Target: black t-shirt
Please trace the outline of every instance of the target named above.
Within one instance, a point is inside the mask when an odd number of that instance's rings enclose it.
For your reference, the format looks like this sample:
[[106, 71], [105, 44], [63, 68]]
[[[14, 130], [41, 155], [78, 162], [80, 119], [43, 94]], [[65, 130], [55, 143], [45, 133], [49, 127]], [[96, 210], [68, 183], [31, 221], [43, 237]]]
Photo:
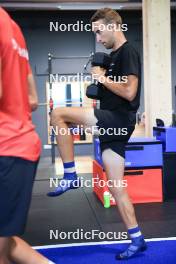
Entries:
[[140, 102], [141, 80], [141, 67], [140, 58], [138, 52], [127, 42], [126, 41], [123, 45], [116, 50], [111, 52], [110, 56], [112, 57], [112, 62], [106, 76], [110, 76], [111, 79], [115, 81], [120, 81], [125, 81], [125, 77], [129, 75], [136, 75], [138, 78], [138, 87], [136, 96], [133, 101], [129, 101], [115, 94], [106, 88], [105, 86], [100, 89], [99, 88], [101, 100], [100, 101], [100, 109], [114, 110], [118, 110], [128, 114], [130, 112], [134, 114], [136, 113], [138, 108], [139, 108]]

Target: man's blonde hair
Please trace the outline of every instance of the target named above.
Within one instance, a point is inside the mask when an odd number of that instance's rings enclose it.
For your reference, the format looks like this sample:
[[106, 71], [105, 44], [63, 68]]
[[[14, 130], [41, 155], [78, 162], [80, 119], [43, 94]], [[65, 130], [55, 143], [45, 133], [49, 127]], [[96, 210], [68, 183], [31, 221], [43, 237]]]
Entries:
[[94, 22], [98, 21], [98, 20], [102, 19], [106, 25], [116, 23], [116, 25], [122, 24], [122, 19], [118, 12], [117, 12], [114, 10], [110, 8], [103, 8], [97, 11], [96, 12], [92, 17], [91, 19], [91, 23]]

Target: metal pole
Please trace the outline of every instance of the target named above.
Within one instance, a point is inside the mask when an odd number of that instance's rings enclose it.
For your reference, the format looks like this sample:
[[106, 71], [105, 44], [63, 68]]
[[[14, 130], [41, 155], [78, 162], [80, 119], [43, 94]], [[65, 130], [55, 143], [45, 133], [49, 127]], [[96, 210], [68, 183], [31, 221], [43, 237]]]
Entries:
[[[52, 94], [52, 86], [51, 77], [50, 79], [52, 72], [52, 56], [49, 52], [48, 57], [48, 73], [49, 83], [50, 99], [50, 103], [51, 101], [52, 99], [53, 101]], [[50, 134], [51, 146], [51, 152], [52, 164], [55, 164], [55, 137], [53, 129], [52, 128], [51, 136]], [[51, 117], [52, 109], [53, 111], [53, 107], [51, 104], [50, 107], [50, 113], [49, 113]]]
[[67, 60], [74, 59], [87, 59], [90, 57], [88, 56], [63, 56], [59, 57], [55, 56], [52, 56], [52, 59], [57, 60], [58, 59], [62, 59], [66, 60], [69, 59]]

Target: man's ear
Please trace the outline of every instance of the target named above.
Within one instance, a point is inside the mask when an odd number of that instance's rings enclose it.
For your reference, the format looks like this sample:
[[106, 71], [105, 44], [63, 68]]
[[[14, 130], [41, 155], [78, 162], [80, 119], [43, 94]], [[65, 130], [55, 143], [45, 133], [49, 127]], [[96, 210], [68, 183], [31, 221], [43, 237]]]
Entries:
[[113, 32], [115, 31], [115, 26], [114, 22], [107, 24], [107, 27], [108, 31]]
[[121, 24], [118, 24], [118, 26], [115, 22], [111, 23], [113, 24], [113, 31], [117, 32], [121, 31]]
[[112, 28], [113, 32], [117, 31], [117, 24], [114, 22], [112, 22]]
[[108, 30], [112, 32], [114, 32], [118, 30], [118, 25], [113, 21], [109, 24], [108, 25]]

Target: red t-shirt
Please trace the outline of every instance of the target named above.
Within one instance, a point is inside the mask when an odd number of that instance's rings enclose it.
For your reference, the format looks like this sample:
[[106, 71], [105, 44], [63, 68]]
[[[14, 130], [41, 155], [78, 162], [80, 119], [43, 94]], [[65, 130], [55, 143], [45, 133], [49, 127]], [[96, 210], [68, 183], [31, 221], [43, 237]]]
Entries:
[[1, 7], [0, 10], [0, 53], [1, 63], [2, 97], [0, 100], [0, 156], [11, 156], [20, 157], [28, 160], [35, 161], [39, 158], [41, 147], [40, 139], [35, 131], [35, 127], [32, 123], [28, 95], [28, 89], [27, 76], [31, 71], [28, 58], [28, 53], [23, 35], [19, 27]]

